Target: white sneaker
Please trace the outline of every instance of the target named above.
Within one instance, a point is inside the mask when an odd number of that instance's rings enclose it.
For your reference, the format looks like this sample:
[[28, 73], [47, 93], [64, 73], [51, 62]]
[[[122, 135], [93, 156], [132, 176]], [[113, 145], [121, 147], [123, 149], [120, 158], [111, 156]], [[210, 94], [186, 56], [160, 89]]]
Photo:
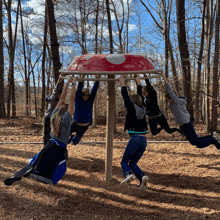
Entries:
[[217, 140], [220, 145], [220, 136], [215, 130], [213, 133], [213, 136], [216, 140], [216, 142]]
[[145, 175], [145, 176], [142, 177], [142, 179], [139, 189], [142, 190], [146, 190], [148, 181], [149, 181], [149, 177]]
[[136, 178], [134, 174], [128, 174], [124, 180], [120, 183], [120, 187], [123, 186], [124, 186], [128, 183], [132, 182], [132, 181], [136, 179], [134, 178]]

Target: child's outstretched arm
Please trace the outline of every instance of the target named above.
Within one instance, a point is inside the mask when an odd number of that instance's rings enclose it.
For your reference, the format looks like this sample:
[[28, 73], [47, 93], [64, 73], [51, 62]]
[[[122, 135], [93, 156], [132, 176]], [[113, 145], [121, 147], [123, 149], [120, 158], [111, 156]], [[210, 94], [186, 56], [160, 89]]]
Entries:
[[65, 85], [60, 98], [58, 103], [56, 107], [57, 108], [59, 108], [64, 104], [66, 97], [69, 84], [72, 82], [73, 78], [73, 76], [68, 76], [68, 80]]
[[70, 95], [70, 99], [68, 107], [68, 112], [69, 110], [70, 115], [73, 115], [74, 105], [74, 103], [76, 91], [75, 87], [76, 83], [76, 77], [73, 77], [73, 81], [71, 87]]

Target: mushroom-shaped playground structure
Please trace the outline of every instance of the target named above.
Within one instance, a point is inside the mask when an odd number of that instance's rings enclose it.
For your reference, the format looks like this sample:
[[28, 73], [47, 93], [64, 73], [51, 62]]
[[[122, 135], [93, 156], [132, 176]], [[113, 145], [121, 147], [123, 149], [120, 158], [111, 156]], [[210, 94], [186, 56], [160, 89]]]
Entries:
[[[114, 126], [115, 98], [114, 80], [118, 80], [114, 75], [121, 75], [144, 74], [148, 73], [151, 74], [157, 74], [163, 71], [160, 69], [156, 69], [150, 61], [146, 57], [141, 55], [127, 54], [87, 54], [76, 58], [68, 67], [69, 68], [60, 70], [63, 75], [89, 75], [87, 76], [96, 75], [100, 75], [104, 77], [96, 79], [89, 77], [86, 79], [80, 79], [83, 80], [90, 80], [88, 81], [101, 80], [108, 81], [108, 86], [107, 109], [107, 114], [106, 145], [106, 152], [105, 173], [105, 177], [108, 182], [112, 177], [112, 162], [113, 148]], [[141, 77], [141, 79], [148, 78], [153, 78], [148, 76], [149, 77]]]
[[158, 73], [163, 70], [156, 69], [150, 61], [146, 57], [142, 55], [126, 54], [89, 54], [87, 55], [83, 55], [78, 57], [65, 69], [60, 70], [60, 72], [67, 75], [70, 74], [76, 74], [105, 75], [120, 75], [147, 73]]

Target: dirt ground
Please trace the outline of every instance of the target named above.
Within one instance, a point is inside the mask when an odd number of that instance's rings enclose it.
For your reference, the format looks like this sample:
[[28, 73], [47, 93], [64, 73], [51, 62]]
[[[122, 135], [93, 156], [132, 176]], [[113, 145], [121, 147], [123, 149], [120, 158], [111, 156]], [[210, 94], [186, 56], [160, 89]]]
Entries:
[[[140, 220], [163, 220], [167, 219], [202, 220], [208, 219], [215, 220], [220, 220], [220, 153], [213, 145], [203, 149], [199, 149], [187, 143], [167, 142], [175, 140], [185, 141], [184, 137], [177, 133], [170, 135], [163, 131], [158, 135], [153, 137], [150, 133], [146, 135], [148, 142], [147, 149], [138, 165], [146, 172], [150, 179], [147, 191], [138, 190], [140, 183], [136, 180], [123, 189], [119, 185], [123, 178], [120, 163], [126, 143], [114, 143], [112, 177], [110, 182], [105, 181], [105, 159], [106, 153], [105, 144], [88, 144], [68, 145], [69, 160], [67, 162], [67, 172], [61, 181], [54, 187], [51, 183], [47, 185], [30, 178], [24, 178], [10, 186], [5, 186], [3, 180], [13, 174], [28, 163], [28, 159], [35, 155], [42, 148], [42, 144], [0, 144], [0, 199], [0, 220], [38, 220], [42, 219], [55, 220], [66, 220], [70, 219], [85, 220]], [[28, 118], [18, 118], [9, 120], [0, 120], [0, 142], [42, 142], [42, 125], [40, 119]], [[105, 141], [106, 127], [101, 125], [96, 128], [90, 128], [81, 141]], [[123, 133], [123, 125], [117, 125], [118, 132], [115, 136], [114, 141], [128, 141], [128, 135]], [[200, 136], [205, 135], [203, 125], [196, 125], [195, 128]], [[152, 142], [154, 141], [166, 141], [164, 142]]]

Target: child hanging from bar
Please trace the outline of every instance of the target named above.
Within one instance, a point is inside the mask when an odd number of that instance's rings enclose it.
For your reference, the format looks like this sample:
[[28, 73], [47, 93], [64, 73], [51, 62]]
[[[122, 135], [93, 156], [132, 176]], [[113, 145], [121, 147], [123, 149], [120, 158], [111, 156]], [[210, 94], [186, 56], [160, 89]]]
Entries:
[[[62, 93], [58, 103], [51, 115], [51, 130], [50, 139], [39, 153], [29, 161], [31, 162], [14, 175], [8, 178], [4, 181], [5, 185], [10, 185], [17, 181], [21, 180], [23, 176], [24, 177], [28, 177], [31, 173], [31, 177], [36, 179], [46, 184], [52, 181], [54, 185], [62, 178], [66, 171], [66, 167], [67, 151], [66, 147], [68, 143], [69, 139], [69, 134], [71, 126], [72, 116], [74, 107], [75, 93], [75, 81], [73, 82], [73, 77], [69, 76]], [[69, 104], [64, 103], [66, 98], [68, 87], [72, 81]]]
[[175, 122], [179, 125], [182, 132], [190, 143], [190, 144], [194, 145], [198, 148], [204, 148], [212, 144], [214, 144], [218, 150], [219, 148], [220, 150], [220, 135], [216, 132], [214, 131], [212, 135], [208, 135], [203, 137], [198, 137], [196, 133], [193, 125], [190, 121], [190, 115], [187, 109], [186, 108], [187, 101], [186, 97], [178, 97], [174, 91], [172, 89], [170, 84], [166, 78], [163, 73], [161, 74], [163, 78], [165, 83], [166, 93], [165, 97], [167, 102], [168, 102], [169, 106], [174, 117]]
[[[84, 75], [82, 75], [82, 81], [78, 81], [78, 86], [76, 94], [75, 103], [75, 108], [74, 112], [73, 121], [71, 125], [71, 129], [69, 143], [71, 143], [75, 145], [77, 145], [89, 127], [92, 123], [93, 119], [92, 112], [93, 114], [93, 106], [95, 98], [99, 85], [99, 81], [95, 81], [91, 92], [90, 94], [89, 88], [83, 88], [84, 84]], [[99, 79], [101, 75], [98, 75]]]
[[147, 143], [146, 138], [144, 135], [148, 132], [148, 128], [146, 118], [146, 110], [142, 98], [138, 95], [128, 95], [127, 89], [125, 84], [125, 80], [122, 75], [119, 79], [121, 86], [121, 92], [127, 112], [124, 131], [128, 130], [130, 137], [129, 141], [125, 149], [121, 163], [123, 174], [125, 178], [120, 184], [120, 186], [125, 186], [136, 178], [138, 178], [140, 182], [140, 187], [138, 188], [143, 190], [147, 188], [147, 182], [149, 181], [149, 177], [145, 175], [145, 173], [141, 170], [137, 164], [141, 158], [146, 149]]
[[[161, 110], [158, 105], [157, 98], [157, 93], [156, 91], [151, 84], [149, 80], [150, 79], [145, 79], [146, 84], [147, 85], [142, 88], [141, 84], [140, 83], [140, 76], [136, 77], [136, 82], [138, 86], [137, 88], [138, 94], [139, 95], [143, 98], [145, 107], [147, 112], [149, 126], [151, 131], [152, 135], [156, 135], [161, 132], [160, 131], [164, 129], [166, 132], [170, 134], [174, 132], [178, 132], [181, 133], [180, 129], [176, 128], [170, 128], [169, 124], [168, 124], [167, 120]], [[156, 127], [159, 123], [160, 127]]]

